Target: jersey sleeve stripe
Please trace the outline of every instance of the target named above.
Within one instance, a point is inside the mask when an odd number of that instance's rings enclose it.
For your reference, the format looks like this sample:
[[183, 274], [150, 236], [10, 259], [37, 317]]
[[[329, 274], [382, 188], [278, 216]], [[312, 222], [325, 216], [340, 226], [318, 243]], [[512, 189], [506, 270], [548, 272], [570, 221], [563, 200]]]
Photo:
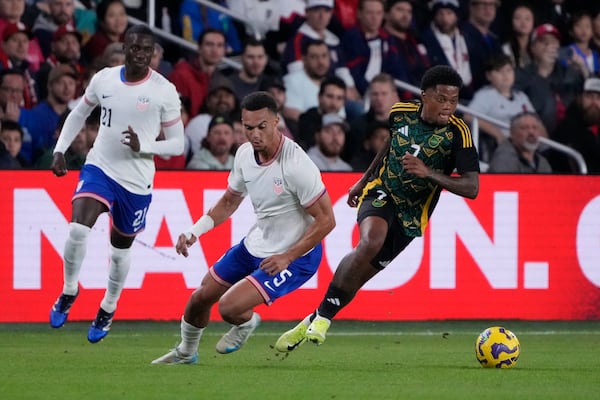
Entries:
[[326, 193], [326, 189], [324, 188], [321, 192], [306, 204], [302, 206], [306, 209], [310, 207], [314, 204]]
[[395, 112], [399, 112], [414, 111], [418, 110], [419, 106], [418, 104], [405, 102], [396, 102], [392, 107], [390, 111], [390, 114]]
[[92, 106], [98, 105], [97, 104], [88, 99], [86, 96], [83, 96], [83, 99], [87, 105]]
[[170, 121], [161, 122], [161, 126], [166, 127], [168, 127], [174, 125], [180, 121], [181, 119], [181, 117], [179, 115], [178, 117]]
[[466, 148], [473, 147], [473, 143], [469, 128], [463, 120], [454, 116], [451, 116], [450, 121], [458, 128], [460, 132], [462, 137], [463, 147]]

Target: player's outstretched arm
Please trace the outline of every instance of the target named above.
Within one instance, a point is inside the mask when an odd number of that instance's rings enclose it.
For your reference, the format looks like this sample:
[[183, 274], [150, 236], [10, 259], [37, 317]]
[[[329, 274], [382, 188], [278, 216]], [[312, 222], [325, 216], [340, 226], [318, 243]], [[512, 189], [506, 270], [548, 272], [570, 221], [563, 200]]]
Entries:
[[241, 203], [244, 197], [228, 189], [214, 206], [191, 227], [185, 232], [180, 234], [176, 246], [176, 252], [186, 257], [189, 255], [188, 250], [196, 241], [198, 237], [212, 229], [215, 226], [223, 222], [235, 212]]

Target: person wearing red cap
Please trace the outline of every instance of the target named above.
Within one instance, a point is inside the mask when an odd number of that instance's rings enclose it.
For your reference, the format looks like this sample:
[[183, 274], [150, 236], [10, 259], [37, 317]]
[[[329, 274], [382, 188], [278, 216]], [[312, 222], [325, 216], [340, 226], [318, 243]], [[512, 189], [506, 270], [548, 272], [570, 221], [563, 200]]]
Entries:
[[[0, 37], [9, 24], [17, 24], [23, 21], [26, 7], [26, 0], [14, 0], [10, 1], [0, 1]], [[37, 41], [38, 40], [31, 40], [27, 54], [27, 59], [29, 63], [29, 67], [32, 72], [35, 72], [38, 68], [44, 57]]]
[[25, 25], [21, 22], [11, 23], [6, 25], [2, 33], [2, 41], [0, 53], [0, 68], [5, 69], [9, 69], [14, 68], [20, 70], [24, 75], [26, 85], [25, 85], [23, 94], [24, 104], [24, 108], [30, 108], [36, 105], [38, 101], [35, 90], [35, 82], [33, 78], [33, 70], [27, 58], [30, 44], [31, 34]]
[[549, 24], [543, 24], [536, 27], [532, 34], [530, 47], [532, 55], [532, 63], [522, 68], [517, 68], [515, 76], [515, 88], [524, 92], [529, 98], [535, 109], [540, 116], [548, 132], [553, 132], [558, 122], [564, 118], [566, 109], [574, 99], [582, 86], [584, 78], [580, 71], [571, 65], [564, 65], [559, 62], [560, 34], [557, 28]]
[[45, 99], [47, 95], [47, 88], [48, 74], [53, 67], [60, 64], [66, 64], [72, 66], [79, 76], [77, 94], [81, 92], [82, 79], [85, 68], [81, 63], [81, 44], [82, 36], [71, 23], [59, 27], [52, 35], [51, 51], [45, 62], [41, 64], [39, 69], [34, 78], [38, 84], [36, 88], [39, 99]]

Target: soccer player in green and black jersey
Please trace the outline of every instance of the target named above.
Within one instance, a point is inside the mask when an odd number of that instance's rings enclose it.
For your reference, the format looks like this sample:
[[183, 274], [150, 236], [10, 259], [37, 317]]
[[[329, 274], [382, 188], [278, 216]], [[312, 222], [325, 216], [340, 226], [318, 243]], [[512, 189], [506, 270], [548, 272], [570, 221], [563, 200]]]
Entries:
[[[478, 156], [469, 128], [463, 120], [455, 116], [462, 81], [458, 73], [450, 67], [438, 65], [429, 69], [424, 75], [421, 84], [421, 103], [400, 102], [393, 105], [389, 116], [390, 136], [386, 146], [377, 155], [363, 176], [349, 191], [348, 204], [352, 207], [358, 207], [358, 219], [360, 238], [357, 247], [342, 259], [318, 309], [278, 339], [275, 349], [285, 352], [293, 350], [306, 341], [322, 344], [325, 340], [326, 333], [334, 316], [353, 299], [358, 290], [370, 279], [390, 263], [414, 238], [422, 235], [443, 189], [470, 199], [476, 198], [479, 190], [479, 167]], [[457, 175], [452, 174], [456, 169]]]

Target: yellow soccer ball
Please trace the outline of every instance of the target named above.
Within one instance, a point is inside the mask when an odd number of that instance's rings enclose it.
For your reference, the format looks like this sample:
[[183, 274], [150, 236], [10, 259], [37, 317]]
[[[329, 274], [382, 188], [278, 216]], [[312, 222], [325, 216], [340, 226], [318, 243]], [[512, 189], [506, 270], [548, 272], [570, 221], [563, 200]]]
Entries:
[[486, 368], [510, 368], [514, 367], [518, 360], [520, 353], [520, 344], [518, 339], [514, 333], [507, 329], [499, 326], [495, 326], [486, 329], [478, 335], [475, 345], [475, 354], [477, 359], [482, 366]]

